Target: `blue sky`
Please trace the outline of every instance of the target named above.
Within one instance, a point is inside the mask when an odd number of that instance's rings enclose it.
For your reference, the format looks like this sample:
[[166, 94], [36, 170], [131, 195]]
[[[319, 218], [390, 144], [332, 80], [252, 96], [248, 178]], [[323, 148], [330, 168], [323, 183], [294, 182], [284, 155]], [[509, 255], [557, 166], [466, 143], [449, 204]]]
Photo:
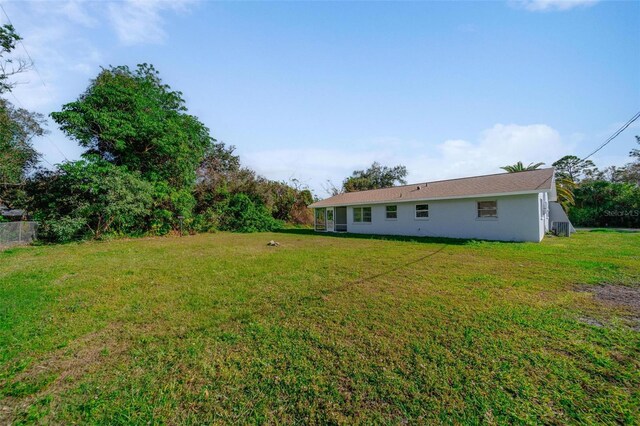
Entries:
[[[640, 108], [640, 2], [535, 0], [496, 2], [246, 2], [146, 1], [94, 2], [70, 1], [27, 2], [1, 1], [40, 71], [22, 75], [15, 95], [23, 106], [47, 114], [78, 97], [102, 66], [147, 62], [156, 65], [167, 84], [184, 93], [190, 112], [201, 118], [217, 139], [236, 146], [244, 164], [273, 179], [297, 178], [323, 196], [323, 184], [329, 179], [338, 184], [345, 175], [376, 160], [387, 165], [406, 164], [412, 182], [498, 172], [500, 166], [519, 161], [551, 163], [564, 154], [587, 155]], [[50, 163], [79, 157], [80, 149], [49, 123], [50, 136], [36, 141], [36, 146]], [[624, 163], [640, 129], [638, 122], [593, 158], [599, 166]]]

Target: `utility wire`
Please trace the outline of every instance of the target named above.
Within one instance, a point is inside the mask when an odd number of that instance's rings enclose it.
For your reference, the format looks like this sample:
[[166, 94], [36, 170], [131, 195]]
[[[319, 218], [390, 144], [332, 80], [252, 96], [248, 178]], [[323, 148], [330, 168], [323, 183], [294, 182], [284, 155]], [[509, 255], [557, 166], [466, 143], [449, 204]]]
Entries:
[[628, 121], [615, 132], [602, 144], [598, 148], [582, 159], [583, 160], [587, 159], [599, 151], [612, 141], [635, 121], [640, 117], [640, 112], [638, 112]]
[[[20, 38], [19, 42], [33, 66], [33, 68], [36, 73], [40, 79], [44, 87], [48, 89], [48, 87], [45, 82], [42, 76], [37, 68], [35, 64], [35, 62], [32, 58], [22, 40]], [[0, 8], [3, 12], [9, 24], [13, 26], [13, 24], [9, 16], [1, 3], [0, 4]]]
[[[49, 89], [37, 68], [34, 61], [20, 38], [19, 42], [24, 50], [32, 65], [34, 70], [40, 79], [43, 85], [47, 90]], [[51, 139], [46, 133], [45, 136], [58, 152], [62, 155], [64, 159], [68, 161], [67, 157], [61, 149]], [[1, 3], [0, 4], [0, 8], [6, 17], [9, 24], [13, 26], [13, 24], [9, 16]], [[25, 109], [24, 106], [11, 90], [8, 91], [16, 101], [19, 106], [23, 109]], [[51, 166], [54, 167], [54, 165], [41, 155], [42, 160], [43, 160]]]
[[[61, 154], [66, 161], [68, 161], [67, 157], [64, 153], [52, 139], [46, 134], [44, 135], [49, 142], [50, 142], [53, 147]], [[9, 92], [15, 100], [18, 105], [23, 109], [25, 109], [23, 104], [22, 103], [15, 95], [12, 91], [9, 91]], [[43, 156], [41, 156], [42, 160], [43, 160], [47, 163], [53, 167], [55, 166], [50, 162]]]

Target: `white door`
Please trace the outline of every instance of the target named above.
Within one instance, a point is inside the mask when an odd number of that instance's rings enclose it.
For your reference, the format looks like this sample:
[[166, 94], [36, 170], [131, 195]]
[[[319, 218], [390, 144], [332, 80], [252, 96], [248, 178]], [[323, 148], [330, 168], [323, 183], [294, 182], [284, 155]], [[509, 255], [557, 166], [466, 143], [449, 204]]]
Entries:
[[326, 215], [327, 231], [330, 232], [334, 232], [334, 209], [332, 208], [327, 208], [326, 211]]

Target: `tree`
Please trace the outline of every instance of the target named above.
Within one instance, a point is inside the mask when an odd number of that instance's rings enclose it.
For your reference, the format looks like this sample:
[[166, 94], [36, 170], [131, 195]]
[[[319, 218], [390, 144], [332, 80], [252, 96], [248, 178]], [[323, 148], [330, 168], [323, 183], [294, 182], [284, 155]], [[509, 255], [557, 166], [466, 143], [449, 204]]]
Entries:
[[640, 186], [631, 183], [611, 182], [599, 180], [593, 181], [589, 180], [581, 183], [575, 190], [575, 206], [570, 209], [569, 214], [570, 219], [575, 225], [586, 226], [640, 227]]
[[526, 171], [535, 170], [539, 168], [541, 166], [545, 164], [546, 163], [541, 162], [537, 163], [531, 163], [527, 166], [524, 166], [522, 162], [518, 161], [517, 163], [513, 165], [509, 165], [501, 167], [501, 168], [509, 173], [513, 173]]
[[193, 187], [196, 179], [196, 170], [213, 141], [207, 128], [195, 117], [187, 113], [181, 92], [174, 91], [160, 79], [159, 74], [152, 65], [140, 64], [134, 71], [125, 66], [111, 67], [103, 70], [76, 101], [64, 105], [61, 112], [53, 112], [51, 116], [64, 132], [86, 149], [85, 154], [95, 154], [114, 165], [125, 166], [132, 171], [139, 171], [144, 178], [153, 182], [165, 182], [175, 190]]
[[556, 186], [557, 202], [562, 206], [565, 211], [568, 211], [570, 206], [572, 206], [575, 202], [574, 191], [576, 187], [576, 183], [567, 176], [559, 175], [561, 176], [556, 176]]
[[[22, 202], [26, 199], [21, 184], [27, 174], [38, 162], [38, 154], [32, 146], [32, 139], [45, 133], [43, 127], [44, 119], [40, 114], [32, 113], [20, 108], [15, 108], [8, 100], [0, 98], [0, 203], [9, 205], [13, 207], [23, 207]], [[7, 57], [15, 48], [17, 42], [21, 39], [11, 25], [2, 25], [0, 29], [0, 94], [10, 91], [16, 83], [11, 81], [11, 77], [29, 69], [31, 64], [27, 61], [20, 58]]]
[[[640, 148], [635, 148], [630, 151], [629, 155], [633, 158], [638, 159], [636, 160], [640, 161]], [[640, 145], [640, 136], [636, 135], [635, 138], [637, 143]]]
[[343, 192], [343, 191], [342, 187], [339, 187], [334, 184], [330, 179], [326, 179], [326, 184], [322, 185], [323, 190], [330, 196], [334, 196], [339, 194]]
[[565, 176], [574, 182], [578, 182], [584, 178], [592, 178], [597, 172], [595, 165], [591, 160], [583, 160], [576, 156], [572, 155], [567, 155], [554, 162], [552, 165], [555, 169], [557, 176]]
[[[574, 202], [573, 190], [576, 186], [573, 180], [567, 176], [563, 175], [558, 175], [556, 171], [556, 191], [559, 204], [561, 204], [566, 211]], [[509, 173], [515, 173], [537, 169], [544, 164], [543, 162], [535, 163], [531, 163], [526, 167], [520, 160], [515, 164], [502, 167], [501, 168]]]
[[197, 183], [216, 186], [225, 179], [225, 176], [240, 169], [240, 157], [234, 154], [235, 146], [227, 146], [223, 143], [218, 143], [214, 138], [211, 143], [207, 148], [200, 164], [197, 170]]
[[39, 156], [32, 145], [32, 139], [37, 136], [45, 135], [45, 131], [42, 126], [45, 118], [40, 114], [30, 112], [23, 109], [16, 109], [10, 102], [0, 98], [0, 184], [16, 184], [22, 181], [30, 170], [38, 164]]
[[5, 24], [0, 27], [0, 94], [10, 91], [15, 86], [15, 82], [10, 81], [10, 78], [15, 75], [21, 73], [31, 68], [31, 62], [21, 58], [6, 57], [16, 48], [16, 43], [20, 41], [21, 37], [16, 33], [13, 25]]
[[[628, 152], [633, 161], [620, 168], [618, 168], [616, 176], [618, 180], [624, 182], [633, 183], [640, 186], [640, 148], [635, 148]], [[640, 144], [640, 136], [635, 136], [637, 144]]]
[[205, 229], [212, 228], [206, 222], [219, 222], [229, 199], [238, 194], [244, 194], [253, 202], [265, 207], [268, 212], [276, 219], [297, 223], [312, 224], [313, 218], [307, 206], [313, 202], [312, 194], [307, 188], [302, 186], [295, 179], [288, 183], [284, 182], [271, 181], [258, 175], [254, 171], [247, 168], [241, 167], [239, 157], [233, 154], [235, 147], [226, 147], [222, 144], [213, 144], [208, 151], [197, 172], [197, 182], [194, 192], [197, 201], [196, 208], [198, 228]]
[[197, 209], [198, 213], [202, 213], [227, 197], [230, 192], [229, 187], [232, 176], [240, 174], [242, 169], [241, 168], [239, 156], [234, 154], [235, 146], [226, 147], [223, 143], [218, 143], [214, 140], [210, 146], [208, 147], [196, 173], [196, 185], [194, 189], [194, 194], [197, 201]]
[[391, 187], [397, 184], [406, 184], [407, 168], [401, 164], [394, 167], [383, 166], [375, 161], [367, 170], [355, 170], [350, 177], [346, 178], [343, 182], [343, 192], [350, 192]]
[[144, 220], [151, 212], [153, 188], [151, 184], [143, 180], [138, 172], [129, 172], [126, 168], [116, 166], [97, 156], [89, 156], [82, 160], [62, 164], [57, 171], [41, 171], [28, 182], [28, 192], [31, 197], [31, 206], [42, 226], [40, 236], [50, 241], [62, 242], [90, 237], [99, 238], [109, 233], [124, 234], [135, 233], [145, 229]]

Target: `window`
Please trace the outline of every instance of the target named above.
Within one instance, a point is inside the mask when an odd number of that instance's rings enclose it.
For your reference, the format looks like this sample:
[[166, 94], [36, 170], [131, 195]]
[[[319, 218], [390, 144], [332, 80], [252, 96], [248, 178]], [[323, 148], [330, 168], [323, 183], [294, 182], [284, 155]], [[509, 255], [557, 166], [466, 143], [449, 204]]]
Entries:
[[327, 221], [332, 221], [334, 220], [333, 216], [334, 212], [333, 209], [327, 209]]
[[429, 209], [428, 204], [420, 204], [415, 206], [415, 218], [418, 219], [427, 219], [429, 216]]
[[353, 220], [354, 222], [363, 223], [369, 223], [372, 221], [371, 218], [371, 207], [354, 207], [353, 210]]
[[397, 206], [395, 205], [388, 205], [390, 206], [386, 206], [386, 219], [394, 220], [397, 219]]
[[497, 218], [497, 201], [479, 201], [477, 204], [478, 218]]

